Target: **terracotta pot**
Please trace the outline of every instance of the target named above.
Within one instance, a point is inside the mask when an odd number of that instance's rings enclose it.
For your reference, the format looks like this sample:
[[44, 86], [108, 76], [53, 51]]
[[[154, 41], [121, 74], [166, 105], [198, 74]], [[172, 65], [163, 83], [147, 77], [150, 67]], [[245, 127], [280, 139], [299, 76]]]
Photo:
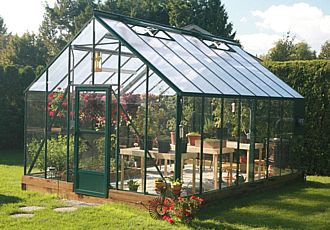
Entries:
[[200, 134], [188, 134], [187, 137], [188, 137], [188, 141], [191, 146], [195, 146], [196, 139], [197, 140], [201, 138]]
[[155, 182], [155, 189], [159, 191], [165, 188], [166, 186], [165, 182], [161, 181], [163, 182]]
[[176, 141], [175, 138], [175, 132], [170, 132], [170, 137], [172, 146], [173, 144], [174, 146]]

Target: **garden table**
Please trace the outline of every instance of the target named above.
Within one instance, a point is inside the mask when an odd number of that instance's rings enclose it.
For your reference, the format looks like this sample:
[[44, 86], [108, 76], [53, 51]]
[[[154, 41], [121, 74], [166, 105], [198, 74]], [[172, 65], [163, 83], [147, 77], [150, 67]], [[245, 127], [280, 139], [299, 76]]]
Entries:
[[[145, 164], [144, 155], [144, 150], [142, 150], [138, 147], [132, 147], [130, 148], [126, 148], [120, 149], [121, 163], [121, 189], [123, 189], [124, 181], [124, 156], [136, 156], [141, 158], [141, 184], [143, 188], [144, 184], [144, 162]], [[159, 153], [157, 148], [153, 148], [152, 150], [148, 150], [152, 158], [157, 160], [161, 159], [165, 160], [164, 167], [164, 174], [165, 178], [167, 176], [167, 172], [168, 160], [172, 160], [175, 161], [175, 150], [171, 150], [167, 153]], [[196, 169], [196, 158], [198, 158], [198, 153], [194, 152], [188, 152], [186, 153], [182, 153], [181, 156], [181, 177], [182, 179], [183, 171], [184, 161], [188, 159], [192, 159], [193, 160], [192, 177], [192, 187], [193, 193], [195, 193], [196, 173], [195, 175]]]
[[[249, 175], [250, 169], [249, 161], [250, 159], [250, 143], [240, 143], [239, 148], [241, 150], [246, 150], [247, 152], [246, 174]], [[258, 150], [259, 154], [258, 174], [258, 178], [260, 181], [261, 177], [262, 157], [262, 150], [264, 147], [265, 146], [261, 143], [255, 143], [255, 150]], [[227, 141], [226, 144], [226, 148], [236, 150], [237, 148], [237, 142], [235, 141]], [[247, 176], [247, 182], [249, 182], [249, 177], [250, 176]], [[252, 170], [254, 170], [253, 168]]]

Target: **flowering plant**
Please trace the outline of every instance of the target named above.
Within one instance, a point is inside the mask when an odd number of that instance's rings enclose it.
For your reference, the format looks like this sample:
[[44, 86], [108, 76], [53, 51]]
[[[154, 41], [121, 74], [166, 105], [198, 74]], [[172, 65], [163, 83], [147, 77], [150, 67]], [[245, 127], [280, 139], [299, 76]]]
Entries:
[[[164, 201], [166, 214], [163, 216], [163, 220], [164, 220], [172, 224], [176, 222], [188, 223], [195, 217], [201, 206], [204, 200], [204, 199], [201, 198], [196, 196], [191, 196], [189, 197], [178, 197], [178, 199], [173, 202], [173, 200], [169, 198], [168, 198]], [[168, 203], [171, 205], [166, 205]]]
[[[67, 104], [66, 100], [63, 100], [64, 94], [64, 93], [61, 88], [62, 87], [58, 87], [57, 90], [59, 91], [55, 92], [55, 91], [48, 94], [48, 113], [50, 117], [54, 117], [55, 115], [58, 117], [64, 117], [66, 112]], [[58, 112], [56, 111], [58, 110]], [[57, 115], [56, 113], [57, 112]]]

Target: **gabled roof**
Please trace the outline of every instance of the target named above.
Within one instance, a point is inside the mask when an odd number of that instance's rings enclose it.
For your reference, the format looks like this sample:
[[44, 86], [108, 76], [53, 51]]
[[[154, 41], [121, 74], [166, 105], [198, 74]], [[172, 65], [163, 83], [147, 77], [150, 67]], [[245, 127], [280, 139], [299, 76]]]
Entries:
[[126, 80], [122, 83], [125, 90], [131, 87], [139, 88], [145, 80], [144, 76], [146, 70], [143, 66], [148, 65], [151, 71], [154, 87], [166, 87], [182, 95], [199, 95], [215, 97], [251, 97], [295, 99], [303, 97], [263, 66], [246, 52], [234, 41], [211, 35], [179, 29], [138, 19], [131, 18], [116, 14], [99, 11], [94, 11], [95, 23], [92, 19], [85, 28], [81, 31], [49, 66], [46, 72], [28, 89], [33, 90], [39, 90], [48, 77], [48, 89], [53, 90], [59, 86], [63, 88], [67, 86], [66, 78], [70, 61], [70, 49], [74, 49], [76, 53], [73, 53], [75, 66], [73, 84], [89, 84], [92, 75], [91, 70], [91, 62], [93, 46], [93, 31], [95, 31], [95, 47], [107, 56], [103, 56], [104, 63], [114, 74], [96, 73], [96, 84], [109, 84], [118, 69], [117, 61], [119, 53], [118, 48], [118, 40], [124, 45], [121, 51], [123, 64], [121, 68], [122, 75], [126, 74]]

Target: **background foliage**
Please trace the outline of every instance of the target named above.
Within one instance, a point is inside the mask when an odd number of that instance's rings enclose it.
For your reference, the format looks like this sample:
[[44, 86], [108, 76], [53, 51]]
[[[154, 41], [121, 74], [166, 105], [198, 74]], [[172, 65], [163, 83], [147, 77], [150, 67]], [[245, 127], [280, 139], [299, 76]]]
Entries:
[[317, 175], [330, 175], [330, 96], [330, 61], [312, 60], [314, 61], [300, 61], [278, 62], [266, 62], [264, 65], [305, 97], [306, 103], [304, 129], [304, 148], [302, 153], [303, 159], [302, 158], [303, 165], [308, 174]]

